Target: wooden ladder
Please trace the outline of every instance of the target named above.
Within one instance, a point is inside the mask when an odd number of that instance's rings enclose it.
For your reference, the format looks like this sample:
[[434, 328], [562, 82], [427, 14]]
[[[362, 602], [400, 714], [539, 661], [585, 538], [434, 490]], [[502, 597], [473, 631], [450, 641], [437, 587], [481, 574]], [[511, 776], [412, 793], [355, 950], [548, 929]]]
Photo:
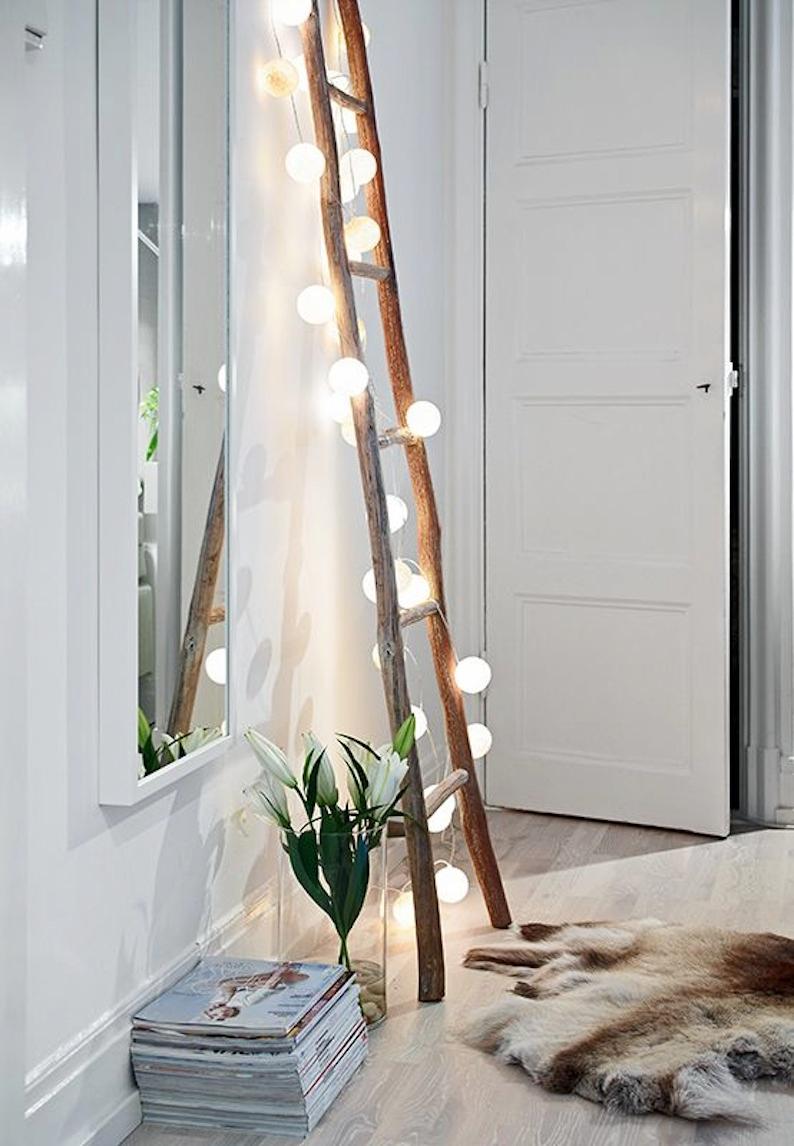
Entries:
[[[454, 675], [456, 658], [447, 621], [442, 568], [440, 524], [424, 441], [407, 430], [406, 413], [414, 400], [390, 232], [379, 139], [363, 28], [357, 0], [337, 0], [349, 66], [352, 94], [329, 81], [317, 0], [313, 0], [311, 15], [300, 27], [316, 142], [327, 162], [320, 184], [322, 223], [342, 356], [363, 360], [353, 286], [353, 275], [376, 282], [389, 376], [399, 425], [383, 434], [378, 433], [372, 387], [351, 399], [359, 466], [363, 487], [377, 597], [378, 646], [382, 680], [393, 733], [411, 713], [404, 658], [403, 627], [424, 619], [426, 623], [445, 720], [446, 736], [452, 767], [465, 772], [469, 780], [458, 791], [464, 835], [493, 927], [506, 928], [512, 920], [493, 848], [471, 753], [463, 699]], [[414, 748], [409, 761], [409, 787], [405, 798], [406, 836], [416, 920], [420, 1001], [437, 1001], [444, 996], [444, 962], [432, 852], [418, 756]], [[430, 598], [426, 604], [402, 611], [399, 606], [381, 461], [381, 449], [397, 445], [405, 449], [416, 509], [419, 565], [430, 586]], [[367, 210], [381, 229], [373, 263], [350, 261], [345, 242], [339, 167], [332, 101], [357, 117], [359, 141], [377, 160], [377, 174], [366, 186]]]

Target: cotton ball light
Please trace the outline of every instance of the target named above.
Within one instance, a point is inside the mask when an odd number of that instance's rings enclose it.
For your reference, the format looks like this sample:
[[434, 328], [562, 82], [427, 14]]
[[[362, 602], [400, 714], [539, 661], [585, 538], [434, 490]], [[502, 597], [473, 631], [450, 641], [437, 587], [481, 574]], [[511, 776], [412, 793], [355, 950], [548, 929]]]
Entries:
[[437, 406], [432, 402], [422, 400], [411, 403], [406, 413], [406, 423], [410, 431], [417, 437], [426, 438], [434, 435], [439, 430], [441, 423], [441, 413]]
[[209, 679], [214, 683], [220, 685], [225, 685], [227, 680], [227, 653], [226, 649], [222, 647], [212, 651], [207, 655], [204, 665], [205, 671]]
[[428, 723], [426, 715], [423, 709], [417, 705], [412, 705], [411, 710], [415, 718], [415, 728], [414, 735], [416, 740], [421, 739], [427, 733], [428, 727]]
[[415, 921], [414, 908], [413, 895], [411, 891], [403, 891], [397, 897], [392, 907], [392, 916], [396, 923], [402, 928], [409, 928]]
[[[437, 833], [443, 832], [450, 826], [455, 809], [455, 798], [454, 795], [447, 798], [433, 814], [428, 819], [428, 828], [430, 832]], [[424, 796], [426, 802], [428, 797], [438, 786], [434, 784], [429, 786], [424, 789]]]
[[343, 357], [336, 360], [331, 366], [328, 373], [328, 382], [332, 390], [352, 397], [362, 393], [366, 390], [369, 380], [369, 373], [365, 364], [358, 359], [350, 357]]
[[411, 582], [414, 575], [412, 569], [405, 561], [399, 559], [394, 563], [396, 586], [397, 584], [398, 593], [403, 592], [407, 589]]
[[390, 493], [386, 498], [389, 527], [390, 534], [397, 532], [407, 524], [408, 516], [408, 507], [405, 501], [401, 498]]
[[379, 671], [381, 670], [381, 661], [379, 648], [377, 643], [374, 643], [371, 655], [372, 661], [376, 669]]
[[[397, 583], [398, 594], [404, 591], [410, 583], [413, 573], [407, 563], [398, 559], [394, 564], [396, 585]], [[374, 570], [370, 568], [365, 574], [362, 580], [362, 589], [366, 598], [374, 604], [377, 600], [377, 594]]]
[[332, 292], [327, 286], [320, 284], [314, 284], [304, 288], [299, 294], [296, 301], [296, 305], [299, 316], [306, 322], [313, 325], [321, 325], [331, 320], [335, 313], [335, 300]]
[[313, 144], [302, 142], [292, 146], [287, 153], [285, 160], [286, 169], [290, 177], [298, 183], [307, 184], [319, 180], [325, 171], [326, 161], [323, 152]]
[[331, 418], [341, 426], [347, 423], [352, 423], [352, 411], [349, 397], [343, 394], [334, 392], [327, 393], [327, 408]]
[[219, 388], [222, 393], [226, 393], [227, 389], [227, 368], [224, 362], [220, 367], [217, 374], [217, 383]]
[[406, 609], [414, 607], [428, 600], [430, 593], [430, 587], [426, 578], [421, 574], [413, 573], [409, 584], [398, 594], [398, 602], [401, 607]]
[[435, 878], [438, 897], [440, 901], [449, 904], [455, 904], [461, 902], [467, 894], [469, 889], [469, 881], [464, 871], [451, 865], [447, 864], [437, 871]]
[[365, 47], [368, 47], [371, 41], [371, 33], [370, 29], [366, 23], [362, 22], [362, 30], [364, 42]]
[[381, 240], [381, 229], [377, 222], [369, 216], [364, 215], [351, 218], [345, 225], [344, 231], [347, 250], [350, 257], [355, 259], [362, 254], [373, 250]]
[[355, 447], [357, 445], [354, 422], [351, 419], [342, 423], [340, 427], [341, 436], [344, 442], [351, 447]]
[[303, 23], [310, 15], [312, 8], [311, 0], [272, 0], [272, 15], [275, 20], [285, 25], [296, 27]]
[[263, 65], [259, 72], [259, 82], [262, 90], [267, 94], [276, 98], [284, 98], [289, 96], [299, 87], [300, 77], [298, 69], [293, 62], [284, 58], [275, 58]]
[[377, 172], [377, 162], [374, 156], [368, 149], [357, 147], [349, 150], [343, 154], [340, 160], [340, 190], [343, 203], [349, 203], [354, 199], [361, 187], [371, 182]]
[[480, 759], [488, 753], [492, 747], [493, 739], [491, 732], [484, 724], [475, 722], [468, 725], [467, 729], [472, 758], [476, 760]]
[[374, 569], [369, 569], [362, 579], [362, 590], [366, 599], [375, 604], [377, 600], [377, 593]]
[[292, 58], [291, 62], [295, 68], [298, 76], [298, 90], [305, 93], [309, 91], [305, 59], [302, 53]]
[[483, 691], [490, 682], [492, 674], [489, 664], [481, 657], [471, 656], [462, 659], [457, 664], [455, 670], [455, 680], [462, 691], [471, 694], [475, 694]]

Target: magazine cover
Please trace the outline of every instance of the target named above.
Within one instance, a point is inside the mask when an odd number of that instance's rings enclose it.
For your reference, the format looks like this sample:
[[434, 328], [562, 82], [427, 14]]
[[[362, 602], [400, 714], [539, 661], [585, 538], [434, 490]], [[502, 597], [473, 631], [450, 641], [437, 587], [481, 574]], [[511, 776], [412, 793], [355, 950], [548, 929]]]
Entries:
[[241, 1030], [283, 1036], [300, 1021], [329, 988], [346, 974], [344, 968], [338, 965], [250, 960], [215, 957], [205, 959], [165, 993], [142, 1009], [133, 1019], [136, 1024], [213, 1030], [219, 1032]]

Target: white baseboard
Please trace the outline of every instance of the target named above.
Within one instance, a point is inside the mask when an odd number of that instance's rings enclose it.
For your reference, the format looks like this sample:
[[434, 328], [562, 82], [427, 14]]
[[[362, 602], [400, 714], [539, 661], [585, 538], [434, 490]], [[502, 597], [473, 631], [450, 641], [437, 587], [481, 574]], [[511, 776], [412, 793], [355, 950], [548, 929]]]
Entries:
[[25, 1146], [117, 1146], [140, 1124], [140, 1104], [129, 1064], [130, 1016], [187, 971], [201, 954], [225, 951], [255, 926], [262, 926], [275, 917], [278, 890], [275, 884], [263, 890], [254, 900], [231, 911], [166, 967], [147, 979], [117, 1005], [34, 1068], [26, 1078], [26, 1127]]

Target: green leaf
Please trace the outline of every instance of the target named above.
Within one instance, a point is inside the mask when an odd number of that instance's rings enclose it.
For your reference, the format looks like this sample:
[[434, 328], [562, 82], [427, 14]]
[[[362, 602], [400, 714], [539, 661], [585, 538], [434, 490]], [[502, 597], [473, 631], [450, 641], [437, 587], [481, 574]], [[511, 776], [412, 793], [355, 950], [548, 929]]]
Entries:
[[365, 837], [360, 836], [357, 843], [355, 858], [343, 909], [342, 916], [347, 934], [351, 930], [362, 909], [366, 896], [369, 880], [369, 845]]
[[307, 870], [304, 861], [299, 837], [293, 832], [286, 832], [286, 845], [292, 868], [295, 875], [301, 885], [310, 897], [332, 920], [336, 925], [336, 919], [331, 901], [327, 893], [317, 879], [313, 879]]
[[152, 460], [157, 451], [159, 436], [159, 428], [155, 429], [149, 440], [146, 451], [146, 461], [148, 462]]
[[138, 728], [138, 748], [142, 751], [145, 743], [151, 738], [152, 730], [148, 720], [142, 709], [138, 706], [137, 730]]
[[320, 755], [314, 762], [311, 769], [306, 790], [305, 802], [307, 815], [310, 820], [313, 815], [316, 803], [317, 788], [319, 769], [322, 758]]
[[365, 795], [368, 785], [368, 778], [365, 771], [348, 745], [340, 738], [339, 743], [347, 757], [345, 763], [353, 778], [358, 795], [354, 797], [355, 806], [361, 812], [365, 811], [366, 805]]
[[398, 730], [394, 738], [393, 745], [394, 749], [403, 760], [407, 758], [414, 744], [415, 738], [416, 717], [412, 712]]
[[366, 751], [370, 755], [377, 759], [378, 759], [378, 755], [371, 745], [348, 734], [339, 734], [337, 737], [338, 741], [344, 746], [345, 741], [346, 742], [354, 743]]

